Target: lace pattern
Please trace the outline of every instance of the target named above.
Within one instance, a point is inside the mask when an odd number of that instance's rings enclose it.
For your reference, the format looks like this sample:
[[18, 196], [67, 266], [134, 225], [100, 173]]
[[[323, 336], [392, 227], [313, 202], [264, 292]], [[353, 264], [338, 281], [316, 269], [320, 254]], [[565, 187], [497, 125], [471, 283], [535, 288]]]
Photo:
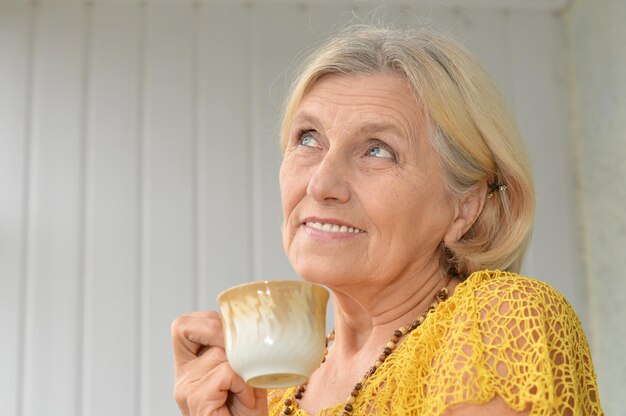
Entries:
[[[456, 288], [454, 294], [436, 310], [417, 330], [413, 331], [367, 382], [354, 405], [353, 415], [440, 415], [452, 406], [463, 403], [486, 403], [499, 395], [513, 410], [530, 410], [530, 415], [602, 416], [596, 381], [588, 345], [577, 316], [565, 298], [544, 282], [497, 270], [476, 272]], [[283, 400], [293, 394], [293, 389], [269, 391], [270, 416], [280, 415]], [[343, 403], [319, 412], [318, 416], [340, 416], [343, 412]], [[293, 416], [308, 416], [306, 412], [296, 408]]]

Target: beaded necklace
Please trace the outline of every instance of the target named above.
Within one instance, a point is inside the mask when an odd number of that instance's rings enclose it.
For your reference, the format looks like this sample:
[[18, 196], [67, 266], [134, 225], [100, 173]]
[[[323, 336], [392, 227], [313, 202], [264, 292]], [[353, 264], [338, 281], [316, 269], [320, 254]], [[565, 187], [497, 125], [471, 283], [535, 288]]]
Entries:
[[[386, 345], [382, 353], [378, 358], [374, 365], [370, 367], [364, 375], [354, 386], [343, 408], [343, 416], [350, 416], [354, 408], [354, 404], [362, 389], [364, 384], [393, 352], [398, 344], [399, 340], [420, 326], [424, 321], [430, 312], [434, 311], [438, 305], [447, 299], [449, 292], [447, 285], [440, 289], [437, 293], [432, 304], [414, 321], [407, 325], [395, 330], [390, 340]], [[294, 411], [294, 405], [296, 401], [302, 398], [306, 388], [306, 383], [296, 387], [293, 397], [285, 399], [283, 403], [285, 407], [281, 413], [281, 416], [290, 416]], [[326, 349], [322, 364], [326, 361], [326, 357], [329, 343], [335, 339], [335, 332], [333, 329], [326, 338]]]

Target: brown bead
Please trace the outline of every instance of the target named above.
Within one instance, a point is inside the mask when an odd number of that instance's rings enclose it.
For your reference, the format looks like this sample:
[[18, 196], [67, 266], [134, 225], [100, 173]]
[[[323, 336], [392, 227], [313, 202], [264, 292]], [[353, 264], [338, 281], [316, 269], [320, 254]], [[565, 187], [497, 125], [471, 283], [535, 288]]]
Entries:
[[303, 397], [302, 392], [298, 391], [294, 394], [294, 397], [299, 400]]
[[394, 343], [397, 343], [399, 339], [399, 338], [394, 335], [394, 337], [393, 335], [390, 341]]
[[419, 325], [418, 321], [416, 320], [414, 321], [413, 322], [411, 326], [411, 330], [415, 330]]
[[392, 351], [390, 348], [386, 347], [383, 352], [386, 355], [390, 355]]
[[292, 400], [289, 398], [288, 398], [283, 402], [285, 406], [291, 406], [292, 404]]
[[446, 287], [445, 287], [441, 289], [437, 295], [438, 298], [442, 300], [444, 300], [446, 299], [448, 294], [449, 294], [449, 289]]
[[289, 407], [285, 407], [283, 410], [283, 413], [286, 415], [291, 415], [292, 411], [293, 410]]
[[394, 332], [394, 336], [399, 338], [402, 337], [403, 333], [399, 330], [395, 330]]
[[360, 391], [361, 390], [363, 386], [362, 387], [362, 383], [356, 383], [354, 387], [354, 388], [356, 391]]
[[353, 406], [349, 404], [347, 404], [344, 406], [344, 410], [348, 412], [352, 412], [353, 410]]
[[387, 357], [387, 355], [383, 354], [381, 354], [378, 359], [379, 361], [384, 362]]
[[352, 389], [351, 396], [353, 397], [357, 397], [359, 394], [359, 390], [356, 390], [356, 387], [353, 391]]
[[303, 385], [299, 385], [297, 388], [297, 391], [302, 392], [304, 392], [306, 390], [306, 386], [304, 383]]

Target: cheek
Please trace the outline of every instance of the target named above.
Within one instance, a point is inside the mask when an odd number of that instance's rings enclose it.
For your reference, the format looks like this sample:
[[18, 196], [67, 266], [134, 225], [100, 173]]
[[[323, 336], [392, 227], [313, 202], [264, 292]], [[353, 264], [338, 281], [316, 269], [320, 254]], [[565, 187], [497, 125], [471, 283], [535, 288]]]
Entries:
[[286, 158], [282, 163], [279, 176], [279, 180], [284, 223], [288, 224], [291, 215], [294, 209], [306, 193], [306, 184], [304, 184], [302, 178], [295, 174], [292, 163], [291, 164]]
[[283, 214], [283, 219], [285, 223], [289, 216], [291, 209], [290, 196], [291, 194], [289, 190], [290, 188], [290, 182], [287, 170], [284, 163], [281, 166], [279, 178], [279, 182], [281, 199], [281, 203]]
[[408, 178], [404, 177], [397, 178], [385, 187], [378, 188], [376, 192], [369, 192], [370, 207], [372, 215], [377, 218], [381, 231], [390, 231], [394, 234], [409, 239], [415, 237], [428, 242], [432, 238], [438, 240], [450, 216], [449, 207], [445, 200], [440, 184], [436, 182], [432, 183], [420, 178], [416, 180], [415, 174]]

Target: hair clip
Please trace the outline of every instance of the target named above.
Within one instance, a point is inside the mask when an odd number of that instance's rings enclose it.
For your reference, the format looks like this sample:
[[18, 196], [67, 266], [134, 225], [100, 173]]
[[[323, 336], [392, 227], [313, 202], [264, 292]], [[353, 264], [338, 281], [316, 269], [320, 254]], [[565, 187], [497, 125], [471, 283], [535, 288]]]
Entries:
[[502, 184], [493, 183], [488, 185], [488, 191], [486, 197], [488, 198], [492, 198], [494, 193], [494, 192], [498, 191], [502, 192], [507, 190], [507, 186], [503, 184]]

